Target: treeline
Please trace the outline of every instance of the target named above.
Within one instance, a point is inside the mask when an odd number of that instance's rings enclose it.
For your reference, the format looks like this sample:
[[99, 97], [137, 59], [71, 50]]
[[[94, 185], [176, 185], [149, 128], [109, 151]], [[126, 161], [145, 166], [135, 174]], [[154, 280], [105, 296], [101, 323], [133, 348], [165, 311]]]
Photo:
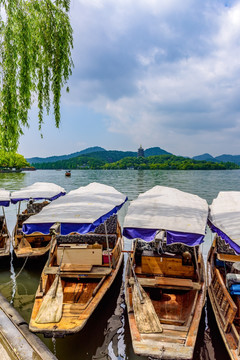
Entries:
[[30, 167], [30, 165], [22, 155], [12, 152], [5, 152], [0, 150], [0, 169], [3, 168], [14, 168], [18, 169], [28, 167]]
[[85, 155], [61, 161], [46, 163], [31, 164], [38, 169], [104, 169], [108, 170], [121, 169], [134, 169], [155, 170], [159, 169], [168, 170], [216, 170], [239, 169], [240, 167], [234, 163], [229, 162], [223, 163], [224, 162], [219, 163], [208, 161], [201, 161], [174, 155], [161, 155], [145, 157], [126, 157], [117, 161], [113, 161], [114, 157], [110, 158], [101, 158], [99, 155], [94, 157], [92, 153], [90, 157]]

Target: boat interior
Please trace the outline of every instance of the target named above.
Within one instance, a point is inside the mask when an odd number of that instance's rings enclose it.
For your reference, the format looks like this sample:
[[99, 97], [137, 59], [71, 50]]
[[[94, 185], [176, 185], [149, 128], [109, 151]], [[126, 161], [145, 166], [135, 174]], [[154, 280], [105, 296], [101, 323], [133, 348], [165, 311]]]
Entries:
[[[162, 242], [154, 242], [148, 243], [138, 240], [137, 243], [133, 265], [135, 264], [135, 273], [139, 282], [152, 301], [155, 311], [161, 323], [178, 326], [189, 326], [197, 300], [198, 292], [201, 288], [201, 278], [203, 282], [202, 266], [202, 262], [198, 246], [196, 249], [180, 244], [166, 245], [166, 240]], [[129, 282], [133, 285], [134, 279], [130, 277]]]
[[45, 248], [48, 246], [51, 239], [51, 235], [44, 235], [40, 233], [36, 233], [29, 235], [23, 234], [22, 229], [23, 222], [27, 220], [31, 216], [36, 214], [42, 210], [42, 208], [49, 204], [49, 201], [39, 202], [34, 202], [30, 200], [27, 205], [27, 207], [22, 213], [18, 214], [17, 223], [15, 227], [14, 236], [14, 248], [17, 249], [18, 255], [25, 254], [25, 253], [35, 249], [36, 250], [40, 248]]
[[1, 215], [0, 218], [0, 253], [5, 250], [6, 246], [6, 241], [9, 237], [8, 231], [7, 229], [6, 220], [4, 215]]
[[83, 235], [73, 233], [67, 236], [59, 235], [56, 236], [56, 244], [50, 254], [49, 261], [44, 269], [39, 289], [38, 298], [47, 293], [55, 278], [56, 274], [60, 275], [63, 291], [63, 301], [64, 305], [71, 304], [71, 311], [75, 303], [76, 310], [84, 310], [87, 306], [90, 300], [94, 297], [104, 281], [107, 277], [116, 268], [120, 258], [122, 250], [122, 244], [120, 227], [116, 216], [112, 216], [107, 221], [107, 237], [103, 225], [98, 226], [94, 233], [90, 233]]
[[240, 325], [240, 255], [236, 255], [233, 249], [222, 239], [216, 235], [213, 242], [208, 261], [209, 261], [211, 272], [211, 277], [210, 290], [214, 296], [215, 305], [219, 314], [219, 320], [223, 329], [226, 334], [231, 332], [236, 343], [235, 346], [239, 343]]

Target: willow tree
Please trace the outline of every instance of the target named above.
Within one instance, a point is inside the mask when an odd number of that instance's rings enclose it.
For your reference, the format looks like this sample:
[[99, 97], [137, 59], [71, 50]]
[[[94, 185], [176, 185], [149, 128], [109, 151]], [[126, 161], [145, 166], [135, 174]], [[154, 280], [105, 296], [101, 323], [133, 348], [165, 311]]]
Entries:
[[72, 63], [71, 52], [73, 44], [72, 30], [69, 19], [70, 0], [0, 0], [1, 8], [0, 28], [1, 33], [0, 48], [0, 149], [15, 152], [18, 146], [20, 136], [23, 132], [24, 127], [29, 126], [29, 111], [33, 104], [38, 106], [38, 122], [40, 131], [43, 121], [43, 114], [45, 110], [48, 115], [52, 105], [54, 111], [55, 123], [58, 128], [60, 121], [60, 107], [61, 91], [71, 74]]

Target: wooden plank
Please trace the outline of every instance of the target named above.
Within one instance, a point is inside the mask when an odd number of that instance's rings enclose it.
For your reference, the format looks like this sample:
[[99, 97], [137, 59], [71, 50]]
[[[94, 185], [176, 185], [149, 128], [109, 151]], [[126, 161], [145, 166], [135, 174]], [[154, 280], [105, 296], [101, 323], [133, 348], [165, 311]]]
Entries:
[[[133, 291], [133, 307], [135, 319], [137, 326], [138, 329], [141, 334], [144, 333], [161, 333], [162, 331], [162, 327], [160, 323], [159, 318], [155, 311], [154, 307], [151, 300], [147, 294], [143, 289], [140, 284], [136, 284], [136, 282], [134, 282]], [[137, 286], [139, 286], [143, 301], [142, 302], [140, 298], [139, 297]]]
[[231, 297], [228, 291], [227, 290], [221, 275], [218, 269], [216, 268], [215, 267], [215, 272], [218, 280], [222, 288], [222, 290], [231, 308], [235, 311], [237, 311], [237, 307]]
[[[165, 342], [167, 343], [184, 344], [186, 340], [186, 336], [182, 337], [178, 336], [174, 336], [163, 333], [158, 335], [153, 336], [153, 334], [141, 334], [141, 338], [149, 343], [150, 341], [152, 342], [161, 343]], [[176, 360], [176, 357], [175, 358]]]
[[193, 277], [195, 273], [194, 266], [186, 265], [182, 265], [182, 260], [183, 259], [174, 257], [146, 256], [142, 256], [142, 273], [151, 274], [156, 274], [168, 276], [172, 276], [185, 277], [191, 278]]
[[163, 337], [167, 338], [171, 338], [173, 342], [174, 341], [177, 339], [186, 340], [187, 332], [174, 331], [165, 329], [165, 325], [163, 325], [164, 327], [163, 332], [159, 334], [141, 334], [142, 339], [150, 339], [156, 341], [162, 341], [161, 338]]
[[[108, 275], [111, 273], [112, 269], [108, 267], [98, 266], [100, 267], [94, 266], [93, 265], [91, 271], [67, 271], [61, 272], [61, 275], [65, 276], [69, 275], [70, 276], [74, 275], [77, 277], [81, 276], [82, 275], [86, 275], [86, 277], [101, 277], [107, 275]], [[52, 274], [53, 275], [57, 273], [58, 266], [51, 266], [49, 267], [45, 266], [44, 270], [44, 274], [48, 275]]]
[[185, 322], [185, 320], [177, 319], [164, 318], [160, 318], [161, 323], [172, 324], [173, 324], [177, 326], [178, 325], [183, 325]]
[[[193, 289], [196, 290], [200, 290], [201, 288], [201, 284], [193, 282], [191, 279], [183, 279], [167, 277], [144, 278], [139, 277], [138, 276], [138, 280], [141, 285], [147, 287], [157, 287], [179, 289], [185, 290], [189, 290]], [[135, 279], [131, 278], [129, 280], [129, 284], [132, 285]]]
[[102, 248], [85, 248], [77, 247], [79, 248], [73, 247], [60, 247], [60, 245], [57, 249], [57, 264], [59, 264], [62, 257], [63, 249], [64, 249], [63, 259], [62, 262], [63, 264], [67, 263], [82, 265], [101, 265], [102, 263]]
[[226, 315], [224, 315], [223, 310], [220, 305], [219, 300], [216, 296], [214, 288], [212, 282], [214, 281], [211, 282], [210, 287], [211, 288], [214, 295], [214, 300], [221, 320], [223, 325], [224, 331], [227, 332], [235, 317], [237, 311], [237, 307], [231, 297], [227, 290], [221, 275], [218, 269], [215, 268], [215, 278], [218, 283], [222, 292], [223, 293], [228, 304], [229, 304], [229, 308]]
[[163, 324], [163, 328], [164, 332], [166, 330], [172, 330], [176, 331], [185, 332], [187, 335], [187, 333], [189, 329], [189, 327], [185, 326], [180, 326], [169, 324]]
[[92, 265], [86, 265], [72, 264], [66, 263], [61, 266], [61, 271], [87, 271], [87, 272], [92, 270]]
[[221, 254], [217, 253], [217, 259], [223, 261], [233, 262], [237, 262], [240, 261], [240, 255], [225, 254]]

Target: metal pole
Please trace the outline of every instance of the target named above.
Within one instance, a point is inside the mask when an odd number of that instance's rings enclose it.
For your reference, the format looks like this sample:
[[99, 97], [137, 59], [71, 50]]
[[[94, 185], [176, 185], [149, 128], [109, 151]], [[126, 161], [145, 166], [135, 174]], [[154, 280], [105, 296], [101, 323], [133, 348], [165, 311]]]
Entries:
[[107, 231], [106, 220], [104, 223], [105, 231], [106, 239], [107, 247], [108, 255], [109, 263], [109, 267], [112, 268], [112, 264], [110, 254], [109, 243]]
[[17, 222], [15, 228], [14, 237], [17, 233], [18, 226], [18, 222], [20, 211], [21, 201], [19, 201], [18, 209], [17, 218]]

